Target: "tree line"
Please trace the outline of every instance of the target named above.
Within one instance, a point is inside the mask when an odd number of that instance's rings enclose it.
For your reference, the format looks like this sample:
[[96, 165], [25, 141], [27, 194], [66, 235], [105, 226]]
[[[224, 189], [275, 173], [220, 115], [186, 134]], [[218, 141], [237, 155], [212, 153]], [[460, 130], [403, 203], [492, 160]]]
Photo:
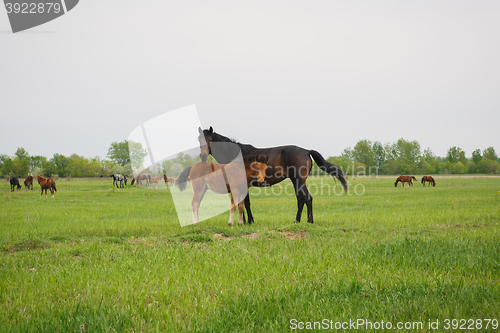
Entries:
[[[417, 140], [409, 141], [402, 138], [396, 142], [383, 144], [379, 141], [359, 140], [353, 148], [349, 147], [343, 150], [341, 155], [327, 158], [329, 162], [341, 167], [347, 174], [376, 174], [385, 175], [408, 174], [496, 174], [500, 173], [500, 160], [493, 147], [488, 147], [482, 150], [478, 149], [474, 150], [471, 156], [467, 158], [463, 149], [455, 146], [449, 148], [445, 157], [436, 156], [429, 147], [421, 152], [421, 147]], [[312, 173], [321, 174], [320, 170], [316, 167]]]
[[[449, 148], [445, 157], [436, 156], [428, 147], [422, 152], [418, 141], [408, 141], [401, 138], [396, 142], [383, 144], [379, 141], [359, 140], [354, 147], [345, 148], [339, 156], [331, 156], [326, 160], [340, 167], [348, 174], [378, 174], [385, 175], [408, 174], [496, 174], [500, 173], [500, 160], [493, 147], [474, 150], [470, 157], [466, 157], [464, 150], [456, 146]], [[112, 142], [108, 150], [107, 159], [102, 159], [98, 157], [88, 158], [75, 154], [68, 156], [56, 153], [51, 159], [40, 155], [32, 156], [22, 147], [18, 148], [13, 156], [0, 155], [0, 177], [24, 177], [30, 173], [47, 177], [98, 177], [118, 173], [131, 177], [133, 168], [141, 167], [147, 152], [140, 143], [125, 140], [121, 142]], [[193, 157], [187, 154], [179, 153], [175, 158], [162, 161], [144, 171], [155, 174], [166, 174], [170, 177], [175, 177], [186, 167], [200, 161], [199, 157]], [[311, 174], [322, 174], [321, 170], [314, 164]]]

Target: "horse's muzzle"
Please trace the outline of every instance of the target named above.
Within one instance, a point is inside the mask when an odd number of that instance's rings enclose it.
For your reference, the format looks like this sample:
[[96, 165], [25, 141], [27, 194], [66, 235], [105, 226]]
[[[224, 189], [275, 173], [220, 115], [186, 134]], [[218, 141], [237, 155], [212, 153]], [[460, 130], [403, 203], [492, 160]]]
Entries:
[[208, 156], [208, 154], [200, 154], [200, 157], [203, 162], [205, 162], [207, 160]]

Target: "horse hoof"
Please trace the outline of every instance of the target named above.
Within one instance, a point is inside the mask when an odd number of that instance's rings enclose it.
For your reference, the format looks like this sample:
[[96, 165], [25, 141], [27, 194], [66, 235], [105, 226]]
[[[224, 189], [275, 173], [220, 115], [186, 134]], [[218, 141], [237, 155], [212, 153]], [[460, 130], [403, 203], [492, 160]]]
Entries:
[[295, 223], [299, 223], [301, 222], [296, 220]]

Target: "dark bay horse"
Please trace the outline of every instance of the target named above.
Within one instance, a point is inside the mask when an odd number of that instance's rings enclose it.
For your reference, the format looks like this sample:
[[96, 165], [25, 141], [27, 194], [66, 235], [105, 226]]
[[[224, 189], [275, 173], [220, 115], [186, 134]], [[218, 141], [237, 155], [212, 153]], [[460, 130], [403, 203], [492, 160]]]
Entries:
[[[217, 164], [210, 162], [200, 162], [190, 167], [184, 169], [179, 176], [179, 188], [182, 192], [186, 187], [187, 179], [190, 178], [193, 190], [192, 208], [193, 216], [193, 220], [195, 224], [199, 223], [198, 211], [202, 200], [207, 190], [209, 189], [218, 194], [225, 194], [230, 193], [230, 216], [228, 225], [233, 225], [234, 214], [238, 205], [239, 216], [238, 217], [238, 224], [244, 224], [244, 210], [243, 203], [247, 194], [247, 190], [252, 182], [262, 183], [265, 180], [268, 156], [254, 156], [244, 160], [244, 165], [236, 162], [225, 164]], [[220, 177], [220, 173], [216, 173], [217, 170], [222, 170], [223, 178]], [[232, 180], [229, 183], [228, 179]]]
[[401, 182], [403, 188], [405, 182], [408, 183], [408, 186], [413, 186], [412, 179], [416, 181], [418, 180], [413, 176], [399, 176], [396, 181], [395, 183], [395, 187], [397, 187], [399, 181], [400, 182]]
[[11, 192], [15, 192], [14, 191], [16, 187], [17, 191], [20, 191], [22, 187], [19, 183], [19, 179], [16, 177], [11, 177], [10, 180]]
[[429, 187], [432, 183], [432, 185], [434, 188], [436, 184], [434, 179], [432, 178], [434, 177], [428, 176], [423, 176], [421, 180], [421, 182], [425, 188], [426, 181], [427, 182], [429, 182]]
[[27, 191], [31, 189], [32, 191], [33, 189], [33, 177], [31, 176], [27, 176], [25, 179], [24, 183], [25, 187], [26, 192]]
[[51, 193], [51, 196], [54, 197], [54, 191], [58, 192], [57, 191], [55, 182], [53, 178], [45, 178], [41, 176], [37, 176], [37, 180], [41, 187], [41, 196], [43, 196], [43, 192], [45, 189], [46, 198], [47, 196], [47, 189], [49, 189]]
[[[266, 170], [266, 180], [261, 184], [251, 182], [251, 186], [272, 186], [288, 178], [291, 180], [295, 190], [298, 208], [296, 217], [296, 221], [300, 223], [304, 203], [307, 207], [308, 222], [313, 223], [313, 213], [312, 198], [306, 186], [306, 181], [312, 166], [312, 158], [317, 164], [321, 170], [339, 179], [347, 194], [347, 183], [340, 168], [326, 161], [320, 153], [314, 150], [309, 150], [299, 147], [291, 145], [266, 148], [257, 148], [248, 144], [242, 144], [217, 133], [211, 127], [207, 130], [203, 130], [199, 127], [200, 156], [202, 161], [206, 161], [209, 153], [220, 163], [228, 164], [241, 152], [244, 160], [253, 156], [268, 156], [268, 166]], [[254, 221], [251, 211], [249, 194], [245, 199], [245, 206], [248, 216], [248, 222], [251, 223]], [[214, 145], [211, 143], [220, 143]]]

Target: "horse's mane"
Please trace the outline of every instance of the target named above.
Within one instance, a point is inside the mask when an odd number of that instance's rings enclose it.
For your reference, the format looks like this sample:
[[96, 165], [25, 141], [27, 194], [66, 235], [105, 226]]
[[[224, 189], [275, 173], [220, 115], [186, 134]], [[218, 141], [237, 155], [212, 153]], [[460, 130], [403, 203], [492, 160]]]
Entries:
[[[228, 163], [236, 158], [240, 151], [242, 155], [254, 149], [254, 146], [242, 143], [215, 132], [212, 132], [212, 142], [227, 143], [223, 144], [217, 146], [216, 152], [215, 159], [221, 163]], [[214, 152], [213, 146], [211, 151]], [[237, 145], [238, 149], [233, 145]], [[218, 158], [222, 158], [220, 162]]]
[[220, 142], [233, 143], [237, 145], [238, 145], [241, 150], [242, 154], [246, 153], [254, 149], [255, 149], [255, 147], [249, 144], [243, 144], [235, 140], [236, 139], [229, 138], [215, 132], [213, 132], [212, 135], [212, 142]]

